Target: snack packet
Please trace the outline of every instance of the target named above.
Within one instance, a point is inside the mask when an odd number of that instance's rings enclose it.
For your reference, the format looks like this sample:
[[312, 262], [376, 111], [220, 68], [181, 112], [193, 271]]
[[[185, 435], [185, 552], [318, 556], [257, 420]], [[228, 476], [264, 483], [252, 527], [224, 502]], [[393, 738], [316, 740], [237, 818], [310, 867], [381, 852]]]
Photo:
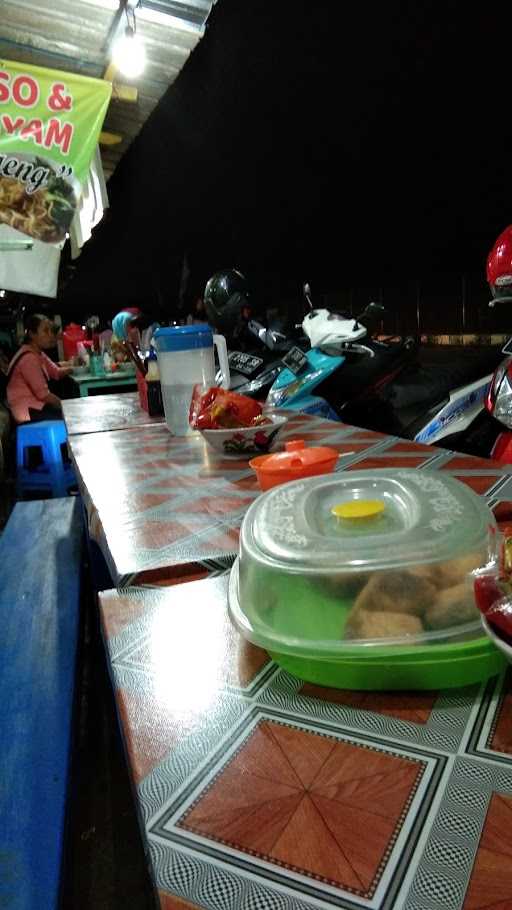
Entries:
[[251, 398], [217, 387], [212, 387], [205, 390], [204, 386], [196, 385], [193, 392], [189, 414], [189, 423], [192, 428], [198, 430], [244, 428], [267, 422], [267, 418], [263, 417], [261, 404]]

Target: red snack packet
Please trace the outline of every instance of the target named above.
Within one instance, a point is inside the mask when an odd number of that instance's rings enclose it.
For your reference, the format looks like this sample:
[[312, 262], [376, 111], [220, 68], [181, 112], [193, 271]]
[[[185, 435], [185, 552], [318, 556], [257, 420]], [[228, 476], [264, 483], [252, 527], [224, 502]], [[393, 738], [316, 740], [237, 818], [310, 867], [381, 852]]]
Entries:
[[512, 640], [512, 592], [508, 583], [492, 575], [476, 576], [474, 585], [475, 597], [478, 608], [483, 614], [490, 625]]
[[476, 577], [474, 583], [474, 589], [476, 604], [481, 613], [486, 617], [490, 609], [505, 596], [499, 582], [498, 578], [493, 575], [482, 575]]
[[240, 428], [252, 426], [261, 421], [262, 405], [248, 397], [216, 387], [206, 389], [200, 385], [195, 385], [189, 413], [189, 422], [191, 427], [198, 430], [213, 429]]
[[504, 598], [494, 603], [490, 608], [485, 615], [487, 622], [494, 628], [504, 635], [508, 639], [512, 641], [512, 600], [508, 598]]

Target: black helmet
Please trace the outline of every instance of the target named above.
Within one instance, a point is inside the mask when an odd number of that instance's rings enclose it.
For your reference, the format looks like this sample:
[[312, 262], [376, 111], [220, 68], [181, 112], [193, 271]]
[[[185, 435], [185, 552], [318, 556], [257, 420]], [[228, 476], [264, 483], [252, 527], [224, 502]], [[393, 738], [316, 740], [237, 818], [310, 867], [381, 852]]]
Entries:
[[204, 294], [204, 302], [208, 321], [224, 334], [230, 334], [238, 322], [243, 308], [249, 305], [249, 294], [248, 287], [245, 277], [238, 271], [234, 269], [216, 272], [207, 282]]

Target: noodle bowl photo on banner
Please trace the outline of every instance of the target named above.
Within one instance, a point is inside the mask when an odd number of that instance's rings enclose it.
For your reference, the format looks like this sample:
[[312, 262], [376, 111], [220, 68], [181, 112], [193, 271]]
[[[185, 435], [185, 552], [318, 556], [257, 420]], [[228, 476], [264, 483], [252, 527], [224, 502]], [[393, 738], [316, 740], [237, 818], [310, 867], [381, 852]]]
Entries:
[[[45, 159], [30, 155], [0, 156], [0, 221], [42, 242], [57, 243], [65, 239], [78, 204], [81, 190], [80, 184], [72, 177], [58, 176], [58, 165]], [[12, 168], [13, 176], [5, 176], [3, 159], [7, 158], [7, 163], [17, 161], [17, 169]], [[20, 178], [25, 174], [34, 178], [32, 182], [22, 182]]]
[[65, 239], [77, 208], [109, 103], [112, 88], [109, 82], [75, 74], [55, 71], [20, 63], [0, 60], [0, 222], [45, 243], [58, 244]]

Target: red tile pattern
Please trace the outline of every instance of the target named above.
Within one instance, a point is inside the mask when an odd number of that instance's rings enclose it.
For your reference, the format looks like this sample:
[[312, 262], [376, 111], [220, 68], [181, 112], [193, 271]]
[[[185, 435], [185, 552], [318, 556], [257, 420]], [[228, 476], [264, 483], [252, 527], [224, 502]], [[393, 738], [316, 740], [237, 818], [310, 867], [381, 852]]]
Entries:
[[437, 692], [363, 692], [333, 689], [306, 683], [299, 689], [300, 694], [336, 704], [344, 705], [377, 713], [413, 723], [424, 725], [428, 722], [438, 696]]
[[[120, 584], [126, 576], [143, 573], [212, 558], [223, 553], [237, 551], [238, 530], [246, 510], [259, 491], [247, 458], [225, 458], [209, 448], [201, 437], [172, 438], [165, 425], [160, 424], [116, 431], [71, 436], [70, 447], [89, 517], [90, 532], [113, 571], [113, 583]], [[347, 470], [420, 467], [441, 450], [306, 415], [288, 413], [289, 422], [280, 439], [301, 438], [309, 445], [333, 445], [347, 462]], [[452, 456], [442, 470], [474, 472], [456, 476], [479, 493], [486, 493], [501, 476], [501, 468], [493, 462], [462, 456]], [[481, 473], [490, 468], [492, 475]]]
[[509, 671], [505, 682], [501, 702], [495, 720], [488, 745], [494, 751], [512, 755], [512, 671]]
[[427, 451], [423, 457], [419, 456], [378, 456], [365, 458], [348, 467], [347, 470], [366, 470], [389, 467], [396, 468], [414, 468], [423, 465], [428, 459], [433, 457], [434, 452], [432, 449]]
[[493, 793], [489, 806], [464, 904], [462, 910], [511, 910], [512, 906], [512, 797], [501, 793]]
[[468, 486], [475, 492], [480, 495], [485, 495], [497, 482], [500, 478], [500, 475], [481, 475], [477, 474], [469, 475], [461, 475], [455, 474], [456, 479]]
[[[211, 887], [229, 887], [224, 872], [233, 848], [251, 858], [267, 888], [288, 873], [295, 888], [317, 889], [322, 906], [328, 887], [350, 892], [355, 907], [374, 897], [385, 873], [402, 875], [406, 856], [391, 852], [406, 817], [412, 840], [419, 845], [410, 859], [423, 875], [434, 854], [425, 857], [425, 839], [421, 839], [422, 816], [407, 817], [419, 780], [424, 794], [444, 806], [446, 777], [435, 778], [436, 751], [457, 753], [465, 724], [477, 723], [470, 698], [481, 699], [483, 693], [438, 703], [438, 693], [350, 692], [303, 684], [296, 699], [263, 651], [243, 642], [227, 617], [225, 578], [202, 580], [218, 556], [237, 547], [239, 523], [258, 490], [246, 460], [218, 458], [201, 440], [175, 440], [164, 427], [153, 426], [73, 438], [71, 444], [92, 533], [118, 576], [155, 586], [138, 592], [111, 591], [101, 596], [103, 626], [115, 682], [118, 708], [132, 775], [146, 817], [164, 811], [176, 781], [168, 769], [184, 767], [192, 786], [200, 769], [194, 765], [198, 740], [222, 769], [186, 810], [186, 790], [165, 831], [189, 842], [192, 855], [223, 843], [225, 863], [208, 862]], [[485, 759], [493, 782], [475, 774], [469, 786], [492, 795], [464, 906], [468, 910], [512, 910], [512, 889], [503, 869], [509, 869], [512, 802], [512, 692], [510, 679], [487, 738]], [[335, 446], [355, 470], [370, 467], [421, 467], [439, 450], [296, 414], [288, 425], [287, 436]], [[509, 468], [446, 453], [434, 463], [449, 470], [481, 494], [487, 493]], [[252, 723], [253, 711], [264, 715], [264, 705], [273, 705], [272, 719], [261, 720], [234, 755], [219, 758], [240, 723]], [[162, 910], [199, 910], [193, 902], [203, 891], [193, 886], [187, 900], [162, 890], [158, 893]], [[488, 713], [468, 732], [464, 766], [480, 761], [480, 753], [470, 751], [489, 730]], [[328, 704], [346, 707], [351, 742], [329, 735], [337, 713]], [[184, 893], [170, 862], [157, 880]], [[396, 741], [390, 718], [407, 722]], [[497, 520], [504, 520], [511, 505], [505, 501], [497, 506]], [[273, 865], [274, 880], [265, 880], [265, 868], [257, 859]], [[508, 483], [501, 488], [505, 499], [511, 496]], [[243, 874], [230, 867], [231, 877]]]
[[493, 512], [500, 528], [508, 527], [512, 527], [512, 502], [508, 501], [501, 501], [493, 508]]
[[188, 564], [181, 564], [169, 567], [147, 571], [133, 576], [130, 581], [133, 586], [139, 585], [168, 587], [188, 581], [193, 581], [205, 578], [209, 575], [209, 569], [198, 563], [190, 563]]
[[480, 470], [491, 470], [496, 467], [499, 471], [501, 467], [500, 463], [484, 458], [479, 458], [467, 455], [454, 455], [450, 460], [444, 463], [441, 469], [450, 471], [452, 474], [461, 470], [477, 471]]
[[158, 896], [161, 910], [201, 910], [198, 906], [189, 902], [160, 890]]
[[118, 635], [136, 621], [138, 630], [136, 642], [124, 656], [125, 663], [144, 675], [144, 684], [134, 689], [118, 686], [115, 693], [134, 779], [139, 782], [183, 739], [208, 722], [212, 707], [219, 703], [219, 689], [228, 685], [238, 690], [248, 688], [271, 660], [266, 652], [242, 639], [229, 620], [225, 606], [225, 589], [221, 579], [211, 579], [207, 615], [201, 596], [201, 581], [173, 588], [166, 599], [161, 590], [146, 590], [144, 598], [130, 596], [129, 592], [104, 592], [101, 596], [103, 629], [106, 640]]
[[283, 724], [262, 721], [234, 757], [178, 823], [181, 827], [249, 854], [367, 898], [373, 895], [422, 773], [422, 763]]
[[425, 454], [425, 446], [421, 443], [406, 441], [401, 441], [395, 443], [386, 449], [387, 454], [413, 453], [420, 453]]

